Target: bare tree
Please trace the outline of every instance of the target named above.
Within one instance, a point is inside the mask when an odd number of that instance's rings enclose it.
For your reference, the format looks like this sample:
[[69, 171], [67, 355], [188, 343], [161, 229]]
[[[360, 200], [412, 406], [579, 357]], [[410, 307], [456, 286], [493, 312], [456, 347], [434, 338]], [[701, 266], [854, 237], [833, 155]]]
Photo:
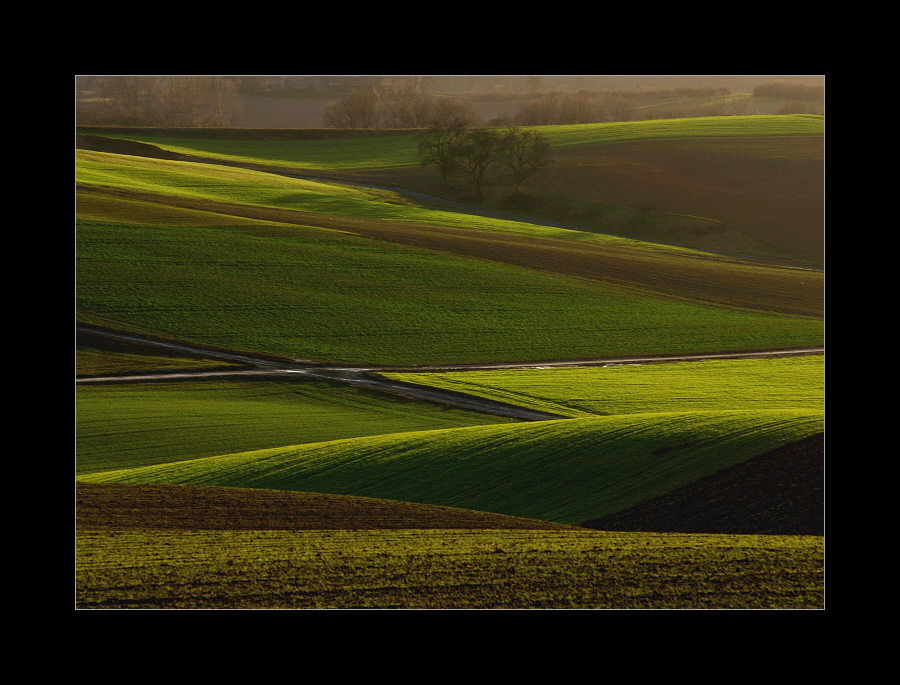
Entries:
[[515, 186], [515, 192], [518, 193], [521, 183], [549, 165], [552, 160], [552, 147], [545, 137], [536, 132], [512, 127], [505, 132], [502, 139], [502, 162], [510, 170]]
[[93, 83], [98, 100], [104, 102], [104, 110], [97, 115], [109, 123], [124, 125], [165, 126], [226, 126], [231, 124], [236, 102], [237, 84], [232, 78], [218, 76], [106, 76], [94, 78]]
[[435, 98], [430, 111], [428, 124], [432, 127], [457, 128], [468, 128], [480, 125], [481, 118], [471, 104], [450, 98]]
[[420, 82], [417, 78], [398, 81], [391, 79], [385, 79], [376, 90], [379, 100], [378, 105], [381, 125], [386, 128], [421, 128], [427, 125], [433, 105], [433, 98], [420, 90]]
[[378, 124], [378, 103], [379, 99], [376, 93], [370, 88], [366, 88], [353, 91], [337, 101], [328, 105], [323, 116], [323, 121], [326, 126], [337, 128], [376, 128]]
[[460, 157], [460, 164], [470, 175], [474, 184], [479, 200], [483, 197], [483, 184], [486, 171], [497, 162], [502, 152], [502, 138], [496, 130], [490, 129], [475, 129], [468, 132], [465, 140], [461, 146]]
[[443, 182], [447, 184], [449, 175], [460, 167], [460, 159], [463, 152], [463, 146], [466, 140], [466, 128], [458, 122], [447, 125], [436, 124], [424, 135], [419, 139], [418, 150], [423, 156], [422, 165], [434, 164], [438, 166]]

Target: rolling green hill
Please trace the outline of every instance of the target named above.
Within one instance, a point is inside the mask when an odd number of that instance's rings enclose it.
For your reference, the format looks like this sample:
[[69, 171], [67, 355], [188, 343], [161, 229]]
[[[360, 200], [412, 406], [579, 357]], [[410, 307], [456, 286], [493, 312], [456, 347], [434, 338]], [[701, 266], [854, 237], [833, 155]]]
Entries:
[[348, 439], [226, 455], [80, 476], [84, 482], [193, 484], [335, 493], [450, 506], [573, 524], [623, 509], [776, 447], [822, 431], [822, 411], [786, 410], [670, 412], [446, 429]]
[[[624, 528], [662, 521], [701, 528], [738, 521], [750, 532], [790, 529], [797, 492], [814, 503], [824, 412], [824, 359], [798, 358], [387, 376], [568, 416], [554, 421], [522, 422], [387, 396], [310, 378], [162, 381], [76, 387], [77, 601], [79, 608], [680, 608], [821, 607], [823, 539], [804, 535], [666, 535], [575, 530], [568, 526], [611, 521]], [[289, 177], [271, 170], [311, 171], [460, 198], [460, 187], [440, 188], [433, 169], [418, 167], [417, 132], [80, 129], [86, 147], [95, 135], [117, 136], [120, 151], [76, 151], [76, 314], [77, 322], [232, 351], [363, 366], [548, 360], [778, 349], [823, 345], [823, 272], [784, 264], [817, 264], [824, 117], [796, 115], [702, 118], [542, 128], [558, 155], [551, 174], [511, 205], [497, 178], [482, 207], [516, 209], [552, 223], [577, 223], [583, 231], [445, 210], [398, 192]], [[86, 375], [210, 367], [212, 361], [80, 339], [76, 370]], [[807, 471], [785, 468], [785, 455], [802, 448]], [[733, 500], [707, 508], [720, 491]]]
[[385, 191], [369, 191], [215, 166], [85, 152], [78, 156], [79, 199], [77, 236], [78, 318], [82, 322], [226, 348], [333, 362], [394, 364], [583, 358], [629, 353], [648, 354], [777, 348], [820, 344], [821, 274], [802, 270], [760, 266], [598, 235], [424, 209]]
[[[819, 267], [823, 264], [824, 182], [824, 116], [807, 114], [768, 115], [714, 116], [556, 126], [526, 127], [545, 136], [555, 151], [554, 164], [536, 182], [526, 182], [525, 194], [512, 197], [495, 169], [488, 174], [488, 194], [479, 204], [579, 228], [754, 259]], [[419, 168], [416, 145], [421, 132], [303, 130], [109, 129], [82, 126], [82, 145], [103, 149], [113, 143], [157, 146], [157, 153], [147, 148], [146, 154], [181, 155], [261, 168], [312, 171], [401, 187], [455, 199], [468, 197], [457, 179], [451, 188], [442, 185], [433, 169]]]
[[409, 431], [509, 422], [513, 420], [413, 401], [324, 381], [309, 379], [221, 380], [170, 381], [78, 386], [76, 392], [76, 473], [88, 473], [207, 457], [225, 453], [335, 439]]
[[470, 394], [564, 416], [581, 417], [678, 411], [747, 410], [804, 408], [819, 410], [824, 404], [824, 357], [820, 355], [783, 358], [693, 361], [658, 364], [633, 364], [604, 367], [549, 368], [516, 370], [480, 370], [434, 373], [419, 372], [405, 373], [385, 372], [388, 378]]

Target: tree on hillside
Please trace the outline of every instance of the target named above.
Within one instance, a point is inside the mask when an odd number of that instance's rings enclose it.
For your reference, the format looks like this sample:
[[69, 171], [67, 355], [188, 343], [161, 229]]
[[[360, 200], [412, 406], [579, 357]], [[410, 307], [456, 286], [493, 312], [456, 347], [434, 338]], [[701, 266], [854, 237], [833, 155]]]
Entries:
[[476, 129], [468, 131], [460, 151], [460, 164], [470, 175], [479, 198], [483, 196], [482, 186], [486, 171], [497, 162], [503, 151], [503, 139], [497, 131], [492, 129]]
[[502, 163], [510, 170], [515, 187], [515, 192], [518, 193], [521, 183], [549, 165], [552, 160], [552, 149], [547, 139], [537, 132], [522, 130], [516, 127], [511, 127], [502, 137]]
[[448, 125], [436, 124], [424, 135], [419, 140], [418, 149], [422, 156], [422, 165], [434, 164], [438, 166], [444, 185], [448, 183], [449, 175], [460, 167], [460, 160], [466, 138], [466, 128], [458, 123], [452, 123]]

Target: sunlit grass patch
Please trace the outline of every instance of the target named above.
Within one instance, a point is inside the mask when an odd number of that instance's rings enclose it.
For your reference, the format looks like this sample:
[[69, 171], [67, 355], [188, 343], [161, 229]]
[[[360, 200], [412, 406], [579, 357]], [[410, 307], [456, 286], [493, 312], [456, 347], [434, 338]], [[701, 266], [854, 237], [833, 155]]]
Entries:
[[618, 511], [775, 448], [822, 431], [823, 411], [783, 410], [671, 412], [491, 425], [404, 433], [313, 443], [90, 474], [79, 477], [86, 482], [191, 484], [334, 493], [443, 505], [566, 523], [577, 523]]

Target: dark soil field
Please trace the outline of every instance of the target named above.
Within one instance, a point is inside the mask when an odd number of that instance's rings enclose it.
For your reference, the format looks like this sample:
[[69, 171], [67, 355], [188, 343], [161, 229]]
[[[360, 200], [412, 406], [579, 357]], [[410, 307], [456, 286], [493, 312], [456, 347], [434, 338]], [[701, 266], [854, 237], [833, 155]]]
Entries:
[[659, 498], [602, 518], [584, 522], [583, 526], [599, 530], [741, 534], [824, 535], [824, 436], [820, 434], [797, 443], [780, 448], [702, 479]]
[[548, 177], [550, 187], [599, 202], [628, 206], [644, 200], [659, 212], [697, 215], [722, 221], [753, 237], [776, 247], [819, 262], [824, 259], [824, 138], [815, 136], [780, 138], [719, 138], [619, 143], [558, 151], [554, 173]]
[[580, 530], [576, 527], [549, 522], [447, 507], [341, 495], [205, 486], [106, 484], [76, 483], [76, 526], [79, 531], [104, 530], [351, 530], [378, 529], [495, 529], [518, 530]]
[[[820, 267], [824, 259], [824, 138], [816, 136], [739, 138], [695, 138], [687, 140], [653, 140], [607, 143], [556, 149], [550, 168], [524, 185], [518, 202], [526, 205], [518, 212], [532, 217], [655, 242], [676, 244], [725, 254], [754, 256], [769, 260], [776, 256]], [[443, 187], [434, 168], [418, 169], [393, 169], [369, 173], [367, 179], [374, 183], [393, 183], [422, 192], [452, 197], [459, 192]], [[484, 206], [508, 207], [510, 188], [495, 177]], [[641, 209], [626, 218], [613, 218], [618, 208]], [[696, 218], [721, 222], [711, 226], [697, 223]]]

